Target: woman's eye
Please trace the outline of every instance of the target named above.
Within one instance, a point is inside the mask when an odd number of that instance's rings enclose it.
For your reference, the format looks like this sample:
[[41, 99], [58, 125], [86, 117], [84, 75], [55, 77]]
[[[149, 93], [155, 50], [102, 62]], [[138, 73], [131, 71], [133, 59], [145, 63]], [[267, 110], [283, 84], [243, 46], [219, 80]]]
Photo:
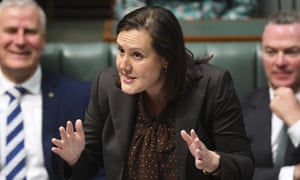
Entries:
[[142, 59], [142, 54], [140, 53], [134, 53], [134, 58], [139, 60]]
[[124, 53], [124, 49], [120, 47], [118, 47], [118, 51], [120, 54]]

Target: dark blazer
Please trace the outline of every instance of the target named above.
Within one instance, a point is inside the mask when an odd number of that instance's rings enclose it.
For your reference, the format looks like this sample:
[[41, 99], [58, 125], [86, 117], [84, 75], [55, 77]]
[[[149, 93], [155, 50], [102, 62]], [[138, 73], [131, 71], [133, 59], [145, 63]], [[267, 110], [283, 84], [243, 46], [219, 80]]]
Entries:
[[51, 180], [56, 180], [63, 179], [63, 167], [62, 169], [63, 162], [58, 156], [51, 152], [51, 148], [53, 145], [51, 141], [52, 137], [60, 138], [58, 128], [61, 126], [65, 126], [67, 120], [75, 121], [77, 119], [83, 119], [90, 95], [90, 83], [81, 81], [74, 80], [59, 76], [42, 70], [42, 100], [43, 104], [42, 111], [42, 137], [44, 158], [46, 167]]
[[[194, 128], [197, 132], [201, 140], [206, 144], [208, 148], [219, 152], [221, 156], [221, 179], [232, 180], [236, 180], [251, 179], [254, 167], [254, 163], [252, 157], [249, 144], [245, 133], [241, 110], [239, 102], [235, 92], [231, 77], [228, 72], [206, 64], [194, 66], [193, 74], [200, 79], [190, 88], [186, 91], [184, 95], [178, 98], [176, 104], [176, 115], [175, 119], [176, 127], [176, 143], [177, 173], [180, 180], [188, 180], [201, 179], [206, 180], [214, 178], [204, 175], [201, 170], [195, 169], [194, 160], [186, 144], [180, 135], [180, 130], [184, 129], [187, 130]], [[108, 180], [122, 180], [126, 165], [127, 157], [135, 120], [137, 113], [137, 96], [124, 94], [115, 84], [115, 80], [118, 75], [115, 68], [110, 68], [99, 73], [92, 86], [92, 97], [90, 100], [84, 123], [84, 127], [86, 138], [86, 147], [79, 160], [73, 169], [73, 174], [72, 179], [88, 179], [98, 167], [104, 164], [105, 169]]]
[[[275, 168], [273, 162], [272, 158], [271, 141], [271, 119], [272, 115], [271, 111], [269, 107], [270, 100], [269, 95], [269, 89], [266, 87], [257, 90], [248, 95], [242, 102], [243, 113], [247, 135], [250, 139], [252, 151], [254, 156], [256, 166], [254, 175], [253, 180], [274, 180], [278, 179], [280, 168]], [[285, 157], [285, 165], [292, 165], [300, 162], [300, 147], [294, 148], [290, 141], [288, 146]]]

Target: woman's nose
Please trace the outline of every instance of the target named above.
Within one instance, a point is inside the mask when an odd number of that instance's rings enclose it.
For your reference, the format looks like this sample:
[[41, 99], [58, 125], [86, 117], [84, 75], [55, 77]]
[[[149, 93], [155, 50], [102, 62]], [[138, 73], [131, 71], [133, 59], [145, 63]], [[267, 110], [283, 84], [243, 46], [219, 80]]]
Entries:
[[118, 59], [120, 66], [121, 69], [126, 71], [126, 72], [130, 71], [131, 68], [130, 61], [129, 57], [126, 55], [122, 55], [124, 56], [119, 56]]

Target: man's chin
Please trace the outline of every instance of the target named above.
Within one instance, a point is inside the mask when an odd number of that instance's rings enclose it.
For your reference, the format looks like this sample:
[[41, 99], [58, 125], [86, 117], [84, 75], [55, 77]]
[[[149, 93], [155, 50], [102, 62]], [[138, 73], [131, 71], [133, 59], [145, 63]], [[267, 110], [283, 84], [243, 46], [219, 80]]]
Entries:
[[277, 81], [275, 82], [274, 82], [271, 84], [273, 88], [276, 88], [274, 89], [281, 87], [291, 87], [294, 85], [292, 83], [284, 81]]
[[12, 71], [23, 71], [21, 72], [26, 71], [27, 71], [31, 69], [33, 69], [29, 66], [20, 65], [18, 66], [14, 66], [10, 68]]

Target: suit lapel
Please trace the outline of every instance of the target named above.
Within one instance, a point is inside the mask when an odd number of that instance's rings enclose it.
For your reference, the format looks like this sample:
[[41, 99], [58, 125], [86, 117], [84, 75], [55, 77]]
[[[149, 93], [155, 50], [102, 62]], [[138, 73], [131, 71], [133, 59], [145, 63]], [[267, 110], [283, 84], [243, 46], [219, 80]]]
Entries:
[[[206, 94], [208, 79], [203, 77], [196, 86], [202, 86], [200, 87], [195, 87], [190, 89], [189, 92], [186, 92], [185, 95], [180, 98], [176, 106], [176, 114], [175, 118], [176, 126], [176, 153], [177, 165], [178, 175], [181, 177], [178, 179], [185, 179], [186, 169], [186, 164], [187, 156], [190, 152], [186, 143], [182, 138], [180, 134], [180, 130], [185, 130], [189, 132], [191, 128], [196, 128], [199, 124], [200, 119], [199, 118], [199, 109], [202, 109], [205, 94]], [[198, 90], [201, 89], [201, 91]]]
[[[271, 125], [272, 114], [269, 107], [270, 100], [269, 95], [268, 88], [264, 88], [261, 92], [260, 90], [259, 93], [252, 101], [251, 106], [252, 109], [250, 114], [249, 112], [249, 116], [254, 116], [251, 118], [254, 122], [251, 122], [253, 139], [257, 140], [256, 145], [257, 149], [254, 149], [254, 156], [255, 155], [261, 155], [261, 157], [257, 157], [254, 159], [263, 159], [263, 162], [267, 162], [267, 164], [273, 164], [272, 156], [271, 141], [271, 129], [272, 123]], [[266, 153], [256, 153], [255, 151], [268, 152], [266, 157]]]
[[299, 154], [295, 153], [297, 152], [295, 148], [290, 139], [291, 138], [288, 138], [288, 142], [286, 151], [285, 156], [285, 165], [294, 165], [298, 163], [299, 163], [300, 157], [299, 158]]
[[110, 106], [113, 124], [114, 124], [116, 134], [119, 141], [118, 145], [121, 152], [121, 159], [123, 159], [123, 165], [127, 159], [128, 151], [131, 141], [132, 131], [134, 127], [134, 124], [137, 112], [137, 97], [135, 96], [125, 94], [118, 90], [118, 91], [114, 93], [111, 97], [112, 98], [110, 102], [111, 102]]
[[55, 123], [58, 117], [57, 116], [57, 112], [59, 107], [57, 94], [55, 87], [56, 87], [56, 78], [50, 76], [49, 77], [47, 73], [43, 72], [42, 79], [42, 101], [43, 106], [42, 111], [42, 137], [44, 158], [46, 167], [50, 173], [48, 174], [53, 174], [52, 171], [55, 167], [53, 167], [53, 154], [51, 150], [52, 145], [51, 140], [55, 136], [54, 132], [58, 131], [56, 128]]

